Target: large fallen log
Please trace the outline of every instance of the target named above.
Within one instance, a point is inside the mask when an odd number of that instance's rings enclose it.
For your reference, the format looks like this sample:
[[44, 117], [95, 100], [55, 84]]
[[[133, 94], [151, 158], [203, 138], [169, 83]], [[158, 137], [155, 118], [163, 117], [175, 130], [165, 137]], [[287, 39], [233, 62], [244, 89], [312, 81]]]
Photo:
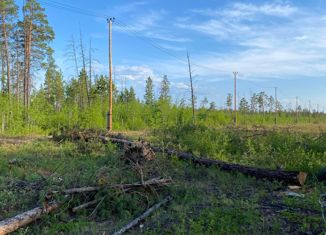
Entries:
[[38, 207], [15, 216], [15, 217], [0, 221], [0, 235], [2, 235], [10, 233], [14, 231], [39, 219], [44, 215], [49, 213], [55, 210], [59, 207], [58, 203], [52, 202], [54, 203], [49, 204], [46, 208]]
[[135, 219], [122, 228], [118, 231], [113, 234], [114, 235], [120, 235], [124, 233], [141, 222], [143, 220], [149, 216], [149, 215], [162, 206], [166, 204], [172, 199], [171, 197], [167, 197], [162, 201], [156, 204], [150, 208], [140, 216]]
[[[243, 165], [205, 158], [200, 157], [196, 157], [190, 153], [180, 152], [170, 149], [163, 149], [159, 147], [152, 147], [153, 151], [177, 156], [179, 159], [191, 161], [195, 164], [207, 166], [218, 166], [221, 170], [230, 171], [236, 171], [248, 175], [255, 177], [258, 179], [266, 179], [272, 181], [280, 181], [287, 184], [296, 185], [304, 185], [307, 177], [307, 173], [299, 171], [289, 171], [277, 170], [265, 169], [247, 166]], [[111, 138], [109, 139], [112, 143], [121, 144], [131, 144], [132, 142], [124, 139]], [[104, 137], [101, 137], [101, 141], [105, 142], [104, 139], [107, 141]]]

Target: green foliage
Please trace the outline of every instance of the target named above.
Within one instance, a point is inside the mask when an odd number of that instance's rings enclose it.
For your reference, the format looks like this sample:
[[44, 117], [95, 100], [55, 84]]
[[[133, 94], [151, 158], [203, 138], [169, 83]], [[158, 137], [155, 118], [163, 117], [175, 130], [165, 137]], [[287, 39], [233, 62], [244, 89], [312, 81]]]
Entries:
[[189, 151], [199, 155], [226, 161], [272, 169], [283, 168], [290, 170], [299, 170], [314, 173], [318, 172], [323, 169], [326, 163], [326, 149], [324, 145], [325, 137], [325, 133], [316, 136], [316, 134], [306, 134], [298, 132], [290, 133], [284, 133], [283, 131], [263, 130], [252, 131], [228, 128], [221, 128], [215, 129], [206, 127], [206, 125], [197, 125], [187, 124], [182, 126], [178, 125], [162, 129], [156, 132], [165, 143], [170, 143], [176, 146], [180, 146], [185, 151]]
[[167, 77], [167, 75], [164, 75], [163, 79], [161, 83], [160, 92], [159, 100], [162, 102], [170, 103], [171, 101], [171, 96], [169, 95], [170, 89], [170, 83]]
[[154, 96], [154, 90], [153, 79], [152, 81], [151, 77], [148, 77], [146, 81], [145, 95], [144, 96], [145, 104], [151, 106], [154, 104], [155, 97]]
[[31, 54], [34, 67], [40, 65], [45, 58], [49, 49], [49, 42], [53, 40], [55, 36], [53, 29], [49, 25], [46, 14], [45, 13], [45, 9], [41, 7], [40, 3], [35, 0], [27, 0], [25, 5], [23, 6], [24, 16], [23, 22], [21, 24], [22, 27], [24, 27], [31, 24], [31, 32], [27, 28], [25, 29], [27, 33], [31, 33], [31, 41], [32, 51], [31, 49], [32, 54]]

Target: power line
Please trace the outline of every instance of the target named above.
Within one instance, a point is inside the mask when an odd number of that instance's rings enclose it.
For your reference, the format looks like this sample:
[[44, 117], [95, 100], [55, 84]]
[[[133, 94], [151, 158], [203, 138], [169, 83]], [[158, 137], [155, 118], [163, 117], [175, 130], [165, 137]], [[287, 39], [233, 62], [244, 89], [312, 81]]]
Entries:
[[[115, 23], [121, 27], [126, 32], [144, 41], [149, 44], [153, 47], [162, 52], [186, 64], [188, 63], [187, 60], [186, 60], [171, 53], [169, 49], [163, 47], [156, 42], [152, 39], [148, 37], [140, 36], [138, 31], [129, 26], [119, 19], [118, 21], [117, 18]], [[38, 1], [45, 5], [63, 10], [69, 11], [80, 14], [88, 16], [96, 17], [104, 19], [107, 19], [108, 17], [101, 15], [99, 15], [92, 11], [77, 7], [67, 4], [61, 3], [51, 0], [40, 0]], [[207, 69], [216, 71], [216, 69], [203, 65], [196, 63], [192, 63], [193, 68], [194, 67], [199, 67]], [[219, 70], [219, 72], [225, 72], [226, 74], [226, 71]]]
[[97, 17], [105, 19], [107, 18], [104, 16], [100, 16], [94, 12], [74, 6], [67, 4], [65, 4], [50, 0], [40, 0], [38, 1], [45, 5], [56, 8], [72, 12], [88, 16]]

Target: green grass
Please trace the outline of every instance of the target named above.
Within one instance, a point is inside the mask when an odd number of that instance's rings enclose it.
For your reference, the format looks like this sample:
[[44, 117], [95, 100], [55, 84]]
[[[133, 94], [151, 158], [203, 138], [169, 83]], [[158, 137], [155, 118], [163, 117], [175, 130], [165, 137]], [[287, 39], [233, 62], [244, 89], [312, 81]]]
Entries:
[[308, 172], [312, 174], [316, 174], [324, 168], [326, 164], [326, 132], [314, 133], [307, 133], [292, 131], [286, 131], [282, 129], [276, 130], [265, 128], [249, 129], [236, 129], [228, 127], [217, 128], [213, 128], [202, 125], [187, 125], [185, 126], [179, 126], [156, 130], [157, 142], [162, 142], [166, 145], [199, 155], [211, 158], [248, 165], [272, 169], [283, 168], [287, 170], [296, 170]]
[[[16, 234], [97, 234], [104, 231], [109, 235], [140, 214], [167, 195], [171, 195], [173, 199], [171, 203], [165, 207], [160, 209], [145, 221], [143, 228], [137, 227], [130, 234], [176, 234], [277, 234], [320, 233], [324, 230], [318, 202], [318, 197], [326, 188], [320, 183], [311, 184], [301, 190], [305, 193], [305, 198], [295, 199], [277, 194], [283, 187], [278, 183], [258, 180], [236, 173], [227, 173], [213, 167], [209, 168], [197, 166], [162, 155], [157, 155], [155, 160], [147, 163], [144, 169], [145, 179], [159, 176], [166, 177], [172, 176], [173, 184], [163, 191], [156, 193], [143, 192], [131, 194], [123, 194], [115, 190], [105, 190], [98, 193], [95, 197], [100, 198], [105, 197], [99, 209], [90, 220], [89, 216], [93, 213], [94, 207], [72, 214], [68, 209], [87, 200], [84, 196], [77, 196], [70, 200], [66, 201], [60, 210], [43, 218], [39, 221], [25, 228], [20, 229]], [[0, 145], [0, 220], [43, 204], [43, 196], [47, 191], [100, 184], [131, 183], [139, 181], [139, 175], [120, 159], [120, 152], [113, 144], [103, 145], [98, 142], [64, 142], [59, 144], [51, 141], [38, 141], [17, 146], [9, 145]], [[287, 210], [278, 211], [274, 209], [269, 211], [261, 207], [266, 204], [280, 204], [295, 208], [300, 207], [316, 210], [317, 214], [309, 214], [302, 212]], [[34, 185], [41, 185], [41, 189], [34, 189]], [[7, 164], [15, 158], [15, 164]]]

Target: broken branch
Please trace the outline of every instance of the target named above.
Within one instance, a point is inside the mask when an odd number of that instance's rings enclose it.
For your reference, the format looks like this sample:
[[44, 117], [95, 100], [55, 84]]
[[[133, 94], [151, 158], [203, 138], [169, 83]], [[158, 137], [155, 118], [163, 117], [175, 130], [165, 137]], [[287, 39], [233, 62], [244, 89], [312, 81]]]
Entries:
[[120, 235], [124, 233], [130, 229], [138, 224], [140, 224], [138, 223], [146, 218], [156, 210], [162, 206], [166, 204], [173, 199], [170, 197], [168, 197], [166, 198], [160, 202], [156, 204], [150, 208], [144, 213], [143, 214], [132, 221], [118, 231], [113, 234], [114, 235]]

